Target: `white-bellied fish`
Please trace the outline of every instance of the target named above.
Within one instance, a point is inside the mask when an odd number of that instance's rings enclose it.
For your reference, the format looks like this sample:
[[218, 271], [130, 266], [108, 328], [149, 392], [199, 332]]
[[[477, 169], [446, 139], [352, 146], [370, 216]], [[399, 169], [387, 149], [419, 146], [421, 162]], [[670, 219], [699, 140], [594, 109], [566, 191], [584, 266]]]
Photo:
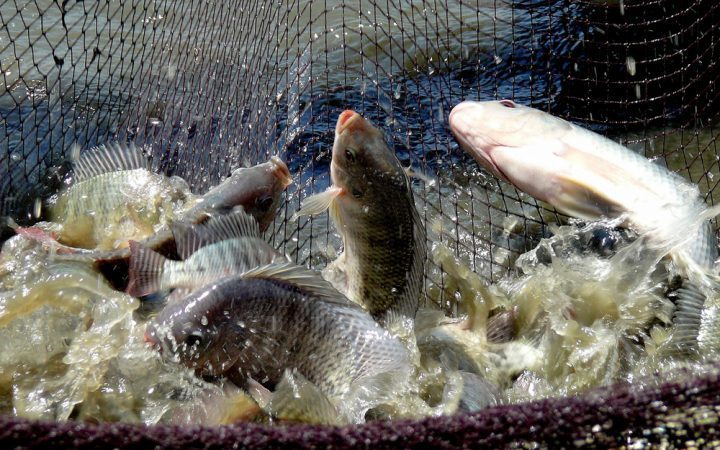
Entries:
[[337, 288], [352, 300], [364, 306], [373, 317], [387, 324], [389, 320], [414, 318], [421, 292], [426, 254], [425, 231], [414, 203], [410, 182], [396, 155], [390, 150], [381, 131], [354, 111], [346, 110], [340, 115], [336, 126], [331, 165], [332, 186], [324, 192], [308, 198], [295, 216], [318, 214], [329, 208], [331, 217], [343, 240], [344, 248], [342, 255], [327, 268], [325, 272]]
[[287, 258], [261, 239], [258, 224], [253, 217], [239, 209], [231, 214], [214, 217], [202, 224], [182, 227], [172, 226], [178, 252], [183, 261], [171, 260], [135, 241], [130, 241], [129, 281], [127, 291], [130, 295], [139, 296], [170, 288], [185, 288], [191, 290], [211, 283], [221, 278], [239, 274], [262, 265], [273, 263], [287, 262]]
[[701, 198], [697, 187], [676, 174], [611, 140], [544, 112], [506, 100], [483, 102], [464, 101], [453, 109], [449, 118], [451, 130], [463, 148], [495, 176], [512, 184], [519, 189], [571, 216], [589, 220], [622, 216], [641, 234], [648, 235], [650, 244], [667, 249], [676, 265], [694, 283], [679, 294], [674, 320], [676, 330], [674, 340], [680, 349], [689, 349], [696, 345], [701, 322], [701, 312], [705, 295], [697, 292], [697, 286], [711, 286], [718, 251], [715, 234], [704, 213], [707, 207]]
[[353, 385], [390, 371], [409, 369], [408, 355], [400, 341], [378, 325], [360, 306], [350, 301], [316, 273], [290, 263], [263, 266], [235, 277], [226, 278], [195, 291], [181, 302], [170, 303], [148, 326], [145, 339], [161, 349], [164, 354], [174, 355], [183, 363], [205, 376], [225, 376], [237, 385], [246, 388], [256, 382], [271, 390], [276, 388], [287, 370], [300, 374], [331, 400], [336, 400], [350, 390]]

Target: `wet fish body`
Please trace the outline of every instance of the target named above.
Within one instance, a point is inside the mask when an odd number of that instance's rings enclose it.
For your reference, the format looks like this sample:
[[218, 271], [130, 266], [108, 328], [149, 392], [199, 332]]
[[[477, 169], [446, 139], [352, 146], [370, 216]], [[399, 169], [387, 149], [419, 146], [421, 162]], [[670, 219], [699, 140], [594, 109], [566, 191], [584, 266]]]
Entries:
[[696, 187], [678, 175], [611, 140], [544, 112], [505, 100], [497, 102], [463, 102], [453, 109], [449, 118], [451, 130], [461, 145], [480, 164], [496, 176], [567, 214], [588, 220], [623, 217], [641, 234], [647, 235], [651, 244], [668, 250], [674, 262], [694, 284], [678, 298], [675, 316], [676, 336], [679, 347], [691, 347], [696, 344], [704, 295], [697, 291], [698, 287], [709, 286], [718, 252], [715, 234], [709, 221], [702, 217], [706, 207]]
[[182, 179], [175, 177], [170, 178], [151, 172], [142, 151], [131, 144], [114, 143], [97, 147], [82, 155], [75, 165], [73, 185], [49, 202], [49, 219], [62, 225], [57, 239], [68, 246], [104, 250], [110, 250], [126, 245], [128, 238], [142, 239], [153, 234], [156, 226], [171, 218], [176, 207], [185, 200], [190, 190]]
[[372, 316], [384, 323], [400, 318], [413, 319], [417, 308], [423, 279], [426, 254], [425, 232], [416, 209], [409, 181], [398, 159], [387, 145], [382, 132], [354, 111], [347, 110], [340, 115], [336, 127], [331, 168], [332, 188], [307, 199], [296, 215], [315, 214], [329, 208], [331, 217], [343, 240], [344, 253], [326, 269], [327, 276], [340, 291], [366, 308]]
[[174, 228], [175, 239], [182, 261], [170, 260], [137, 242], [130, 242], [131, 255], [130, 259], [128, 293], [136, 297], [171, 288], [183, 288], [192, 290], [211, 283], [227, 276], [238, 275], [253, 268], [272, 263], [287, 262], [287, 258], [261, 239], [258, 225], [254, 218], [240, 209], [230, 214], [209, 219], [206, 223], [189, 227]]
[[168, 305], [147, 329], [146, 340], [177, 354], [181, 361], [205, 375], [215, 376], [224, 375], [243, 388], [251, 379], [272, 390], [280, 380], [285, 370], [295, 370], [312, 383], [324, 394], [330, 396], [342, 395], [355, 382], [363, 378], [404, 367], [408, 364], [404, 348], [399, 341], [377, 325], [363, 309], [348, 300], [317, 275], [290, 263], [262, 267], [238, 277], [228, 278], [196, 291], [180, 303]]
[[182, 215], [181, 221], [191, 223], [199, 223], [204, 217], [228, 213], [238, 206], [242, 206], [245, 212], [257, 219], [261, 232], [265, 231], [274, 219], [281, 199], [281, 194], [292, 182], [292, 177], [286, 164], [278, 156], [272, 156], [269, 161], [252, 167], [235, 169], [229, 177], [203, 195], [195, 205]]
[[[700, 215], [706, 208], [696, 187], [678, 175], [609, 139], [544, 112], [505, 100], [498, 102], [464, 102], [456, 106], [450, 114], [450, 126], [462, 147], [495, 176], [511, 183], [520, 189], [570, 215], [590, 220], [626, 214], [629, 221], [641, 232], [655, 233], [662, 240], [677, 238], [677, 224], [692, 224], [691, 219]], [[674, 252], [674, 258], [684, 266], [694, 264], [703, 269], [711, 268], [717, 257], [717, 245], [709, 222], [703, 221], [684, 244]]]

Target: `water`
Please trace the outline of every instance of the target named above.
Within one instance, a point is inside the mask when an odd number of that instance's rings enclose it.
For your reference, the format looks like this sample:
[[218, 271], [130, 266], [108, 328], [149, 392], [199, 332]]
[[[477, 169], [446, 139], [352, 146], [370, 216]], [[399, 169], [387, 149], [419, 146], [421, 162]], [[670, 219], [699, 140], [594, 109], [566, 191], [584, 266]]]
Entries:
[[[0, 12], [5, 27], [0, 34], [0, 64], [5, 82], [0, 83], [0, 210], [28, 223], [35, 220], [31, 213], [35, 197], [55, 192], [67, 168], [57, 167], [76, 142], [85, 147], [117, 137], [152, 144], [154, 168], [186, 178], [196, 192], [202, 192], [238, 166], [266, 160], [269, 154], [280, 153], [296, 179], [267, 238], [299, 263], [321, 269], [342, 250], [341, 241], [325, 215], [294, 223], [287, 221], [306, 196], [324, 190], [330, 183], [328, 172], [335, 120], [343, 109], [355, 109], [381, 128], [402, 163], [421, 175], [412, 180], [417, 205], [426, 224], [430, 244], [447, 248], [460, 265], [480, 277], [469, 285], [501, 280], [516, 272], [516, 259], [553, 233], [550, 225], [566, 219], [478, 168], [476, 163], [461, 151], [447, 128], [447, 114], [460, 100], [508, 98], [565, 115], [567, 106], [561, 101], [568, 76], [582, 60], [582, 43], [591, 33], [583, 19], [586, 7], [576, 2], [449, 1], [442, 5], [404, 1], [397, 3], [281, 1], [250, 5], [245, 2], [144, 2], [141, 7], [119, 2], [58, 2], [53, 1], [3, 2]], [[596, 125], [594, 127], [697, 183], [710, 205], [717, 200], [718, 125], [709, 120], [692, 126], [638, 130]], [[28, 405], [27, 416], [50, 418], [72, 417], [157, 422], [171, 406], [161, 403], [113, 416], [79, 412], [69, 403], [40, 412]], [[458, 284], [430, 255], [425, 304], [440, 303], [447, 311], [463, 310], [463, 300], [451, 287]], [[558, 381], [544, 385], [528, 374], [516, 388], [546, 393], [564, 383], [579, 390], [614, 377], [600, 374], [594, 380]], [[129, 298], [118, 311], [131, 354], [141, 348], [137, 326], [129, 319]], [[128, 362], [110, 354], [105, 358], [110, 392], [122, 383], [112, 376]], [[197, 394], [207, 388], [170, 375], [167, 383]], [[69, 349], [50, 342], [42, 342], [50, 356]], [[444, 367], [434, 372], [437, 379], [452, 378]], [[144, 354], [152, 364], [159, 364], [154, 355]], [[605, 334], [611, 344], [618, 335]], [[63, 315], [64, 326], [74, 325]]]

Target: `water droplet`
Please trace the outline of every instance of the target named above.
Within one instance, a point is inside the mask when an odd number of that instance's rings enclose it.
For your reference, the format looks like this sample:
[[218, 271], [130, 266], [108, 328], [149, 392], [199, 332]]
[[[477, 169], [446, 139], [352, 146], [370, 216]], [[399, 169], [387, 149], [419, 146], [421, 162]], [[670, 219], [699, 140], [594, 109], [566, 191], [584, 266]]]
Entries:
[[42, 202], [40, 198], [36, 198], [34, 202], [34, 204], [33, 213], [35, 218], [40, 218], [42, 210]]
[[208, 320], [206, 316], [202, 316], [201, 320], [201, 324], [204, 326], [207, 326], [208, 324]]
[[631, 56], [626, 57], [626, 64], [628, 73], [633, 77], [636, 73], [636, 63], [635, 59]]

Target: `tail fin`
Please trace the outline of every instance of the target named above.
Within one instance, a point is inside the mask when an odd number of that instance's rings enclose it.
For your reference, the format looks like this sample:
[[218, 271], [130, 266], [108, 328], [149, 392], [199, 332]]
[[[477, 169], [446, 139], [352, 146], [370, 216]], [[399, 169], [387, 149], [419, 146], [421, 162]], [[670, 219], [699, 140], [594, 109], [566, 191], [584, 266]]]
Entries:
[[129, 242], [130, 249], [129, 280], [127, 289], [127, 293], [133, 296], [137, 297], [149, 294], [160, 290], [164, 266], [167, 259], [163, 256], [149, 248], [135, 241], [131, 240]]
[[698, 350], [698, 338], [702, 321], [702, 312], [706, 297], [696, 286], [689, 283], [685, 286], [677, 290], [676, 308], [673, 318], [673, 322], [675, 329], [671, 343], [674, 349], [683, 354], [690, 356], [696, 354]]

